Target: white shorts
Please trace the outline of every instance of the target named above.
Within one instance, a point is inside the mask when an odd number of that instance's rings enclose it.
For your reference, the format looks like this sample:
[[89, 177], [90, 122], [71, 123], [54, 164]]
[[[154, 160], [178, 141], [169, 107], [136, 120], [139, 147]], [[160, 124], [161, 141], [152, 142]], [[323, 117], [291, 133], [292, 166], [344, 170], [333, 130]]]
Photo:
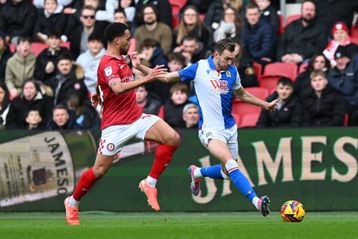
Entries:
[[219, 140], [226, 143], [231, 152], [232, 156], [234, 160], [238, 159], [238, 150], [239, 152], [238, 146], [238, 142], [237, 138], [238, 138], [237, 130], [237, 126], [235, 125], [231, 127], [231, 128], [223, 130], [213, 129], [208, 128], [200, 130], [199, 129], [198, 135], [201, 142], [204, 147], [207, 147], [208, 143], [210, 139], [214, 139]]
[[145, 114], [143, 113], [141, 117], [136, 121], [131, 124], [125, 125], [116, 125], [105, 128], [102, 132], [101, 138], [99, 144], [98, 150], [98, 154], [108, 156], [112, 156], [116, 154], [121, 151], [121, 147], [129, 140], [134, 137], [144, 140], [145, 135], [148, 130], [160, 119], [157, 115]]

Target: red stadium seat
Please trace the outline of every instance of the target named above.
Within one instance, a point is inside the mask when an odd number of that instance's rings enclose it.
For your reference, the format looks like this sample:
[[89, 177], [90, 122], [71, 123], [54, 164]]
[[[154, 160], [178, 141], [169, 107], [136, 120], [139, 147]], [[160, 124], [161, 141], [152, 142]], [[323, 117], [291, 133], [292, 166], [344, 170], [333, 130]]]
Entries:
[[296, 14], [288, 16], [287, 16], [284, 26], [285, 29], [287, 26], [288, 25], [292, 22], [301, 18], [301, 14]]
[[170, 5], [171, 3], [172, 11], [172, 28], [174, 29], [178, 26], [180, 22], [180, 18], [179, 17], [180, 11], [183, 7], [186, 4], [187, 0], [169, 0]]
[[299, 68], [298, 74], [299, 73], [300, 74], [306, 70], [308, 66], [308, 64], [304, 63], [302, 63]]
[[261, 99], [265, 100], [268, 95], [269, 95], [269, 91], [265, 88], [259, 87], [249, 87], [244, 89], [253, 95]]
[[262, 76], [262, 77], [269, 76], [278, 76], [285, 77], [289, 78], [294, 81], [296, 79], [297, 73], [297, 65], [293, 63], [275, 62], [276, 63], [271, 63], [265, 66], [264, 73]]
[[236, 114], [232, 114], [233, 117], [235, 121], [237, 126], [239, 125], [240, 121], [240, 116]]
[[358, 26], [352, 26], [351, 31], [351, 37], [354, 38], [358, 38]]
[[158, 116], [159, 117], [163, 119], [164, 119], [164, 108], [165, 107], [161, 106], [159, 111]]
[[260, 115], [260, 113], [255, 113], [253, 114], [249, 114], [243, 115], [240, 119], [240, 121], [238, 125], [238, 128], [244, 128], [251, 127], [255, 127], [257, 122]]
[[267, 89], [270, 92], [272, 92], [272, 90], [275, 90], [277, 85], [278, 80], [282, 77], [280, 76], [265, 76], [265, 78], [264, 76], [260, 82], [260, 87]]
[[235, 101], [234, 100], [233, 105], [232, 113], [237, 115], [240, 117], [247, 114], [260, 113], [261, 108], [257, 106], [245, 102], [239, 101]]
[[262, 74], [262, 65], [256, 62], [254, 62], [253, 65], [254, 70], [257, 77], [257, 80], [260, 81]]

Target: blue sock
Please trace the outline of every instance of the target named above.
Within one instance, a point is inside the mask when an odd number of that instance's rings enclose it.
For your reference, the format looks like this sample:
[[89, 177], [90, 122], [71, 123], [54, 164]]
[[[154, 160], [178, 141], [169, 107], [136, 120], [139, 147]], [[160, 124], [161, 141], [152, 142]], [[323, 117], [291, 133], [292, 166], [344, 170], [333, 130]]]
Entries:
[[246, 196], [251, 202], [253, 198], [257, 196], [251, 185], [247, 179], [241, 172], [238, 167], [238, 165], [236, 161], [234, 160], [230, 160], [225, 165], [230, 177], [232, 181], [244, 196]]
[[218, 179], [223, 179], [223, 177], [221, 173], [221, 165], [219, 164], [207, 167], [205, 167], [201, 168], [200, 171], [203, 177], [208, 177]]

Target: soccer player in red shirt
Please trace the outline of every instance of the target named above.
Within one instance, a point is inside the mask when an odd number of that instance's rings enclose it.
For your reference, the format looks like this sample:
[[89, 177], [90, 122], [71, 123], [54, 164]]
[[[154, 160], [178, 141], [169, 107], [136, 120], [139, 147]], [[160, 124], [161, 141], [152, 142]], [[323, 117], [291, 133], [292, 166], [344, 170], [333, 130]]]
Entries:
[[103, 114], [101, 126], [102, 132], [96, 160], [93, 166], [82, 174], [72, 196], [67, 197], [64, 202], [66, 210], [66, 219], [68, 224], [73, 225], [79, 225], [78, 209], [79, 201], [90, 189], [96, 181], [105, 174], [112, 164], [116, 154], [120, 151], [123, 144], [131, 138], [135, 137], [146, 140], [154, 141], [160, 144], [156, 150], [153, 165], [148, 177], [139, 183], [139, 188], [145, 193], [149, 204], [154, 210], [159, 211], [160, 209], [157, 199], [157, 190], [155, 187], [157, 180], [168, 164], [178, 146], [180, 139], [179, 135], [165, 122], [157, 116], [141, 113], [136, 103], [134, 89], [142, 84], [150, 82], [165, 75], [165, 70], [160, 66], [151, 69], [141, 65], [137, 55], [133, 55], [132, 64], [148, 75], [140, 79], [134, 80], [133, 75], [123, 56], [126, 55], [130, 45], [130, 33], [126, 24], [118, 23], [112, 23], [105, 30], [105, 38], [108, 44], [107, 49], [107, 53], [101, 59], [98, 69], [98, 83], [99, 95], [95, 95], [92, 99], [96, 104], [99, 99], [103, 108]]

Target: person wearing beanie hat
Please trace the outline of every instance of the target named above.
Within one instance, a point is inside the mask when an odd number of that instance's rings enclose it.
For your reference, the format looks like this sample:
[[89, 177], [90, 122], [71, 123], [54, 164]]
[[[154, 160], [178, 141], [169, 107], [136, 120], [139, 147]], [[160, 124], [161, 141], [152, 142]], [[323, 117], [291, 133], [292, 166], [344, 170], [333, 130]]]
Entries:
[[5, 74], [6, 64], [8, 60], [12, 55], [11, 51], [10, 51], [8, 46], [6, 43], [6, 35], [5, 33], [0, 31], [0, 81], [3, 82], [5, 81]]
[[335, 53], [338, 47], [341, 46], [346, 46], [350, 44], [352, 44], [350, 39], [349, 32], [347, 25], [343, 22], [337, 22], [332, 28], [331, 32], [333, 37], [333, 39], [329, 42], [327, 46], [323, 52], [325, 56], [329, 59], [332, 66], [333, 68], [336, 64], [335, 57]]

